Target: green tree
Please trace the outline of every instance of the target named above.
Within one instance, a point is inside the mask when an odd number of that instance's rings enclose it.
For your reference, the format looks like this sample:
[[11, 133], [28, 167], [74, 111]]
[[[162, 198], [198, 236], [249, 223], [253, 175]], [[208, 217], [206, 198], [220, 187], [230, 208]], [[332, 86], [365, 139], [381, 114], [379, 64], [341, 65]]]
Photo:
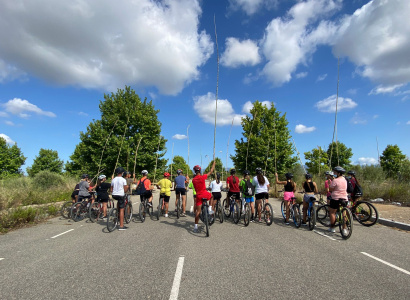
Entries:
[[324, 171], [328, 169], [328, 157], [327, 152], [323, 151], [324, 150], [320, 147], [316, 148], [315, 148], [308, 152], [305, 152], [304, 154], [306, 162], [307, 170], [310, 174], [319, 174]]
[[331, 169], [337, 166], [340, 166], [346, 169], [350, 167], [351, 165], [351, 158], [353, 155], [352, 149], [347, 147], [346, 145], [340, 142], [337, 143], [335, 142], [329, 144], [327, 151], [327, 155], [329, 159], [328, 163], [329, 163]]
[[45, 149], [41, 148], [39, 152], [39, 155], [35, 158], [31, 167], [27, 168], [27, 172], [29, 176], [33, 176], [42, 171], [46, 170], [55, 173], [61, 174], [62, 172], [64, 162], [63, 161], [59, 159], [58, 152], [50, 149]]
[[[258, 166], [264, 170], [266, 166], [266, 173], [268, 177], [274, 176], [275, 170], [275, 155], [276, 153], [277, 173], [285, 173], [292, 168], [297, 160], [293, 155], [294, 149], [292, 145], [290, 132], [288, 128], [288, 122], [286, 119], [286, 114], [282, 114], [275, 108], [273, 102], [270, 109], [258, 101], [255, 101], [250, 112], [253, 117], [247, 116], [242, 119], [243, 138], [235, 141], [235, 155], [231, 155], [231, 158], [234, 163], [236, 169], [240, 172], [247, 169], [253, 173]], [[276, 134], [276, 152], [275, 149], [275, 132]], [[249, 151], [248, 148], [248, 140], [249, 142]]]
[[398, 174], [402, 165], [406, 158], [406, 157], [401, 151], [398, 145], [388, 145], [385, 149], [380, 157], [380, 162], [381, 166], [386, 173], [388, 177], [396, 177]]
[[[215, 178], [215, 171], [218, 173], [220, 173], [222, 176], [223, 168], [223, 164], [220, 158], [218, 157], [216, 157], [215, 160], [215, 170], [211, 175], [211, 178]], [[207, 174], [210, 170], [212, 166], [213, 162], [212, 160], [205, 169], [205, 170], [201, 171], [204, 173], [202, 174]], [[226, 175], [224, 172], [224, 179]]]
[[0, 137], [0, 179], [3, 179], [7, 177], [18, 176], [22, 174], [21, 166], [24, 165], [26, 158], [22, 153], [20, 148], [15, 144], [11, 146], [7, 144], [6, 140], [2, 137]]
[[[172, 173], [173, 177], [176, 176], [178, 168], [179, 169], [181, 169], [185, 175], [190, 175], [192, 172], [189, 167], [185, 160], [182, 156], [177, 155], [175, 156], [174, 157], [172, 163]], [[171, 172], [171, 164], [170, 166], [169, 164], [167, 169], [170, 174]]]
[[[130, 87], [126, 86], [124, 90], [120, 89], [110, 95], [104, 94], [104, 101], [100, 101], [99, 107], [101, 114], [101, 119], [92, 121], [88, 126], [86, 132], [80, 132], [80, 142], [76, 147], [69, 161], [66, 165], [67, 172], [78, 175], [82, 173], [97, 174], [100, 166], [100, 172], [109, 176], [113, 173], [119, 154], [118, 165], [128, 169], [132, 172], [135, 168], [138, 177], [143, 168], [149, 171], [150, 175], [154, 173], [157, 154], [158, 153], [157, 179], [161, 172], [165, 171], [167, 160], [162, 158], [165, 153], [165, 146], [166, 140], [160, 136], [161, 130], [161, 124], [158, 120], [157, 115], [159, 111], [155, 109], [151, 101], [141, 100], [137, 94]], [[135, 154], [140, 137], [142, 138], [139, 147], [135, 167], [134, 162]]]

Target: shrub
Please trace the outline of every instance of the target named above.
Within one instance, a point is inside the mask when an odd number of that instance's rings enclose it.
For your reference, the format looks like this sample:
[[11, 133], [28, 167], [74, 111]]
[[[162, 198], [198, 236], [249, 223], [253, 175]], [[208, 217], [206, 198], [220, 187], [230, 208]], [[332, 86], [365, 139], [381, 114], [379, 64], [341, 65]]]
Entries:
[[62, 176], [56, 173], [55, 173], [45, 170], [46, 171], [41, 171], [34, 176], [34, 181], [32, 182], [36, 188], [47, 189], [51, 188], [52, 187], [57, 187], [63, 184], [64, 180]]

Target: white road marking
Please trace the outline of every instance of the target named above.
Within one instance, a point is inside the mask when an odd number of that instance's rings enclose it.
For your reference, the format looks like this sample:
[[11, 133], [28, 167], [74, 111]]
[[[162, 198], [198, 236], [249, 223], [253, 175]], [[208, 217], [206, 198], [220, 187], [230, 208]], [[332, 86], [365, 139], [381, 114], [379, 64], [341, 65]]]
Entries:
[[316, 230], [313, 230], [314, 232], [320, 235], [328, 238], [335, 241], [337, 240], [323, 233]]
[[365, 252], [360, 252], [363, 254], [369, 257], [382, 263], [387, 265], [404, 273], [408, 275], [410, 275], [410, 272], [406, 270], [396, 266], [383, 260], [369, 254]]
[[71, 229], [69, 230], [68, 230], [64, 232], [59, 234], [52, 237], [50, 238], [53, 239], [67, 233], [74, 230], [75, 229]]
[[0, 262], [2, 260], [4, 260], [4, 258], [0, 258]]
[[184, 256], [179, 257], [179, 258], [176, 270], [172, 288], [171, 290], [170, 299], [169, 297], [170, 300], [174, 300], [178, 299], [179, 290], [182, 273], [184, 261]]

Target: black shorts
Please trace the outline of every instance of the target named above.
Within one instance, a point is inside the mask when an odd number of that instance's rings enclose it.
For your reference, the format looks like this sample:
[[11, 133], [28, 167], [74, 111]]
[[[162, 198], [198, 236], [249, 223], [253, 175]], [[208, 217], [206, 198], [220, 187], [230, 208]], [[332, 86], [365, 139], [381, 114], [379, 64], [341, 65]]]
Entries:
[[85, 200], [85, 199], [89, 199], [87, 200], [91, 199], [92, 195], [86, 196], [82, 196], [78, 195], [77, 202], [81, 202]]
[[261, 193], [255, 194], [255, 200], [269, 199], [267, 198], [269, 198], [269, 194], [265, 192]]
[[112, 194], [112, 198], [118, 201], [117, 204], [118, 204], [118, 208], [120, 209], [125, 207], [125, 196], [113, 195]]
[[186, 189], [184, 188], [176, 188], [175, 191], [176, 195], [180, 195], [179, 194], [183, 196], [186, 195]]
[[222, 196], [221, 192], [212, 192], [213, 198], [214, 200], [218, 200], [222, 198]]
[[144, 194], [140, 195], [140, 199], [142, 202], [144, 198], [148, 199], [151, 198], [152, 194], [152, 192], [150, 191], [146, 191]]
[[233, 195], [235, 195], [235, 199], [238, 200], [240, 200], [240, 192], [234, 192], [228, 191], [228, 198], [229, 198]]
[[97, 201], [103, 203], [107, 203], [108, 202], [108, 198], [103, 198], [97, 197]]
[[71, 193], [71, 198], [74, 199], [75, 199], [75, 196], [78, 196], [79, 191], [73, 191], [72, 195]]
[[160, 199], [163, 198], [165, 203], [168, 203], [170, 199], [170, 196], [166, 196], [165, 194], [160, 194]]
[[345, 199], [339, 200], [341, 199], [337, 200], [331, 199], [329, 205], [330, 208], [334, 209], [338, 209], [340, 205], [344, 207], [347, 206], [347, 200]]

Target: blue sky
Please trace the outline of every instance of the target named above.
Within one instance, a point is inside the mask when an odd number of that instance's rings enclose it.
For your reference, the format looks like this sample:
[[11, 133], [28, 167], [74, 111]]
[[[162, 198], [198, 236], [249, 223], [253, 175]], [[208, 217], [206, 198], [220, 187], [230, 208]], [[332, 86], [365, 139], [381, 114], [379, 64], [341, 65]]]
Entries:
[[27, 158], [25, 167], [30, 166], [41, 148], [56, 150], [66, 162], [79, 142], [79, 135], [93, 119], [100, 119], [98, 105], [104, 94], [129, 85], [143, 98], [151, 99], [159, 112], [163, 135], [168, 140], [166, 158], [171, 158], [172, 153], [187, 158], [188, 148], [186, 136], [189, 124], [190, 166], [201, 163], [206, 164], [213, 153], [214, 113], [217, 67], [217, 56], [214, 27], [214, 15], [216, 20], [220, 62], [216, 154], [226, 160], [228, 136], [234, 119], [228, 154], [234, 154], [234, 141], [242, 136], [240, 122], [255, 100], [273, 102], [279, 111], [286, 113], [292, 135], [301, 154], [318, 146], [326, 147], [332, 140], [339, 56], [340, 60], [338, 139], [354, 150], [353, 163], [377, 163], [377, 136], [380, 152], [389, 144], [397, 144], [406, 155], [410, 155], [410, 18], [410, 0], [345, 1], [337, 0], [280, 1], [276, 0], [191, 0], [87, 1], [18, 0], [0, 2], [0, 131], [10, 144], [16, 142]]

